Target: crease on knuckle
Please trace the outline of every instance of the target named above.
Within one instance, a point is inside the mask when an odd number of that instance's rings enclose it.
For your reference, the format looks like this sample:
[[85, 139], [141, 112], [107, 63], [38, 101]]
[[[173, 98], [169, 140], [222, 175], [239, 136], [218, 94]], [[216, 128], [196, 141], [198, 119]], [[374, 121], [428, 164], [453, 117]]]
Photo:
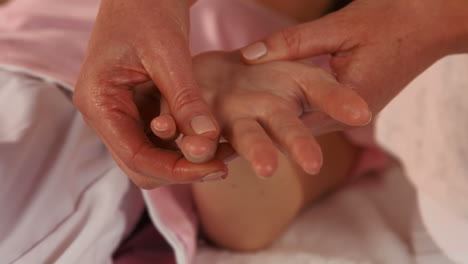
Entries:
[[253, 158], [258, 154], [256, 153], [261, 152], [274, 153], [276, 149], [275, 148], [271, 142], [267, 140], [259, 140], [259, 141], [252, 143], [247, 150], [247, 157]]
[[185, 88], [177, 93], [173, 99], [172, 101], [173, 103], [171, 109], [175, 114], [188, 106], [192, 106], [194, 104], [198, 103], [201, 99], [201, 98], [193, 89], [189, 88]]
[[288, 124], [282, 125], [282, 126], [278, 128], [278, 134], [280, 134], [284, 135], [284, 137], [285, 143], [289, 143], [288, 144], [301, 138], [305, 138], [304, 134], [303, 133], [303, 127], [297, 124], [290, 123]]
[[141, 153], [146, 143], [144, 142], [142, 142], [138, 147], [133, 149], [129, 149], [129, 153], [128, 157], [129, 157], [127, 160], [126, 165], [129, 169], [130, 170], [136, 173], [141, 173], [141, 172], [139, 168], [139, 161], [138, 159], [141, 155]]
[[190, 181], [193, 172], [192, 172], [186, 167], [181, 165], [180, 162], [184, 159], [182, 158], [173, 164], [171, 170], [172, 174], [171, 179], [170, 177], [172, 183], [176, 184], [180, 184], [187, 183], [187, 181]]
[[288, 53], [288, 57], [293, 58], [297, 58], [301, 52], [302, 40], [301, 34], [299, 32], [289, 28], [285, 28], [287, 29], [283, 29], [280, 31], [280, 35], [287, 48]]

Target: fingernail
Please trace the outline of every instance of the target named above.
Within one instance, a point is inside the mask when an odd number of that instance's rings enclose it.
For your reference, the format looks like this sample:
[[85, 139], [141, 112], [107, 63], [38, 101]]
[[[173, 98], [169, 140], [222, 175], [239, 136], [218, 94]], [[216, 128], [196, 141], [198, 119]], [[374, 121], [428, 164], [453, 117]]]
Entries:
[[206, 116], [202, 115], [194, 117], [191, 121], [191, 124], [192, 128], [196, 134], [200, 135], [209, 132], [214, 132], [216, 131], [216, 127], [212, 120]]
[[213, 173], [207, 175], [201, 179], [201, 182], [206, 182], [220, 180], [226, 178], [226, 172], [222, 171]]
[[369, 124], [372, 120], [372, 114], [368, 109], [364, 110], [360, 109], [354, 109], [350, 111], [350, 116], [353, 120], [357, 121], [362, 120], [367, 120], [361, 124], [363, 125], [361, 126], [365, 126]]
[[153, 122], [153, 128], [158, 131], [161, 132], [167, 131], [168, 129], [168, 124], [163, 122]]
[[351, 104], [342, 104], [342, 109], [348, 113], [348, 117], [351, 121], [359, 126], [364, 126], [370, 123], [372, 119], [372, 113], [367, 108], [363, 109], [363, 108], [358, 106], [354, 106]]
[[372, 112], [368, 110], [369, 119], [368, 120], [364, 125], [365, 126], [369, 124], [369, 122], [370, 124], [373, 118], [373, 116]]
[[257, 42], [242, 49], [241, 50], [242, 56], [247, 60], [255, 60], [267, 54], [267, 49], [266, 45], [262, 42]]
[[310, 174], [315, 175], [319, 173], [321, 169], [320, 163], [316, 161], [312, 161], [314, 162], [311, 162], [304, 164], [303, 168], [306, 173]]

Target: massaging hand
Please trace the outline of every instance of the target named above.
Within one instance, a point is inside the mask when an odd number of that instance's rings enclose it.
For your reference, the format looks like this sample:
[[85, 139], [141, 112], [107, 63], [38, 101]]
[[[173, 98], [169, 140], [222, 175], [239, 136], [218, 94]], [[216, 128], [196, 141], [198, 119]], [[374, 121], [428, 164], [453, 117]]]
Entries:
[[[414, 78], [438, 59], [448, 54], [468, 51], [468, 0], [357, 0], [341, 10], [314, 21], [289, 28], [270, 36], [243, 49], [244, 59], [248, 64], [257, 64], [277, 60], [287, 60], [305, 58], [322, 54], [331, 54], [331, 68], [341, 87], [355, 90], [365, 99], [373, 113], [377, 113]], [[317, 115], [311, 115], [306, 118], [310, 126], [324, 132], [341, 128], [339, 123], [324, 119]]]
[[[219, 128], [206, 103], [200, 95], [196, 83], [193, 78], [188, 42], [189, 21], [188, 16], [189, 3], [185, 0], [144, 0], [136, 1], [114, 0], [103, 0], [89, 45], [88, 52], [75, 91], [74, 102], [83, 115], [85, 120], [101, 138], [118, 164], [138, 186], [145, 188], [153, 188], [162, 184], [188, 182], [199, 179], [206, 175], [226, 172], [226, 167], [222, 161], [214, 160], [204, 164], [193, 164], [188, 161], [178, 152], [169, 151], [150, 141], [144, 131], [145, 125], [133, 100], [136, 85], [152, 80], [167, 100], [179, 130], [185, 134], [194, 147], [185, 152], [187, 159], [199, 162], [210, 160], [215, 154], [219, 133]], [[196, 151], [196, 157], [192, 157], [191, 149]]]
[[[252, 66], [244, 65], [239, 52], [228, 53], [224, 52], [211, 52], [196, 56], [193, 61], [195, 75], [206, 99], [211, 106], [221, 125], [223, 135], [238, 153], [249, 161], [256, 172], [258, 176], [270, 177], [277, 168], [277, 147], [285, 152], [307, 172], [313, 174], [318, 172], [322, 164], [322, 158], [320, 147], [315, 140], [313, 135], [300, 119], [302, 115], [315, 112], [326, 113], [332, 118], [351, 126], [365, 125], [371, 119], [366, 103], [354, 91], [341, 87], [334, 77], [326, 71], [310, 63], [281, 61]], [[158, 123], [163, 124], [167, 127], [174, 127], [169, 117], [165, 116], [164, 121], [162, 118], [152, 123], [153, 127]], [[153, 128], [154, 133], [163, 138], [170, 138], [175, 136], [168, 134], [163, 135]], [[182, 141], [180, 146], [187, 149], [188, 141]]]

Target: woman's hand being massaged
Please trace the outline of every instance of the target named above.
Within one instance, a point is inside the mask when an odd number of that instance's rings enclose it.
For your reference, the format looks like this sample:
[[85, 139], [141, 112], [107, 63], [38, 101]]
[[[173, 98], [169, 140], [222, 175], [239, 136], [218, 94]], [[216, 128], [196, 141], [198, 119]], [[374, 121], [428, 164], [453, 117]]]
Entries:
[[[239, 154], [249, 161], [258, 176], [271, 177], [278, 165], [278, 149], [284, 152], [306, 172], [310, 174], [318, 173], [322, 164], [322, 154], [312, 132], [301, 122], [301, 117], [314, 112], [323, 112], [338, 121], [351, 126], [364, 126], [371, 118], [367, 105], [361, 97], [352, 90], [341, 87], [332, 75], [323, 69], [310, 63], [295, 61], [280, 61], [257, 65], [244, 65], [239, 52], [209, 52], [194, 57], [193, 62], [195, 77], [207, 102], [212, 108], [222, 128], [222, 134]], [[169, 115], [162, 114], [152, 122], [152, 130], [159, 137], [169, 139], [176, 135], [175, 123]], [[197, 148], [203, 149], [203, 142], [199, 142], [190, 137], [186, 137], [178, 144], [183, 149], [191, 149], [194, 154]], [[165, 127], [167, 132], [161, 133], [156, 127]], [[163, 107], [162, 113], [168, 113], [167, 107]]]

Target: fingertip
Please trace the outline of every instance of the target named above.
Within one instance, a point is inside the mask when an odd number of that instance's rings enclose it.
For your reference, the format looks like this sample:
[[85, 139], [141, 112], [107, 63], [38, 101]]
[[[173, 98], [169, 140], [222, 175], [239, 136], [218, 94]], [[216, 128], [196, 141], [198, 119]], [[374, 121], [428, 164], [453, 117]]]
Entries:
[[321, 169], [323, 162], [321, 158], [316, 158], [303, 162], [303, 164], [301, 166], [302, 168], [306, 173], [314, 175], [319, 173]]
[[254, 167], [255, 173], [262, 179], [264, 179], [271, 178], [276, 170], [272, 164], [256, 164]]
[[267, 44], [266, 46], [265, 42], [260, 41], [251, 44], [241, 49], [241, 55], [245, 62], [250, 63], [255, 63], [255, 61], [267, 55], [268, 51]]
[[177, 130], [175, 121], [172, 117], [171, 115], [165, 114], [157, 117], [152, 120], [150, 124], [151, 129], [154, 134], [160, 138], [164, 139], [168, 139], [175, 138], [177, 133]]
[[217, 146], [216, 142], [203, 137], [197, 136], [186, 136], [182, 138], [180, 146], [182, 152], [187, 160], [193, 163], [204, 163], [209, 161], [213, 159], [215, 155]]
[[218, 160], [213, 160], [203, 164], [195, 164], [191, 162], [184, 158], [182, 158], [175, 164], [175, 169], [173, 174], [175, 179], [176, 179], [175, 183], [193, 183], [218, 180], [228, 178], [228, 168], [222, 161]]
[[358, 126], [364, 126], [368, 124], [372, 121], [372, 113], [369, 109], [366, 103], [357, 101], [356, 103], [342, 104], [342, 110], [345, 114], [346, 118], [345, 122], [349, 125]]
[[298, 165], [308, 174], [318, 174], [320, 171], [323, 164], [323, 157], [320, 145], [314, 140], [307, 142], [301, 142], [300, 145], [293, 149], [293, 155]]
[[328, 98], [326, 98], [324, 108], [327, 113], [333, 118], [347, 125], [354, 126], [364, 126], [369, 124], [372, 118], [372, 114], [369, 109], [368, 105], [362, 97], [353, 90], [349, 88], [345, 87], [339, 87], [328, 94]]
[[274, 155], [267, 155], [262, 157], [258, 157], [252, 160], [252, 166], [257, 176], [263, 179], [271, 178], [274, 174], [278, 167], [278, 159], [276, 151]]

